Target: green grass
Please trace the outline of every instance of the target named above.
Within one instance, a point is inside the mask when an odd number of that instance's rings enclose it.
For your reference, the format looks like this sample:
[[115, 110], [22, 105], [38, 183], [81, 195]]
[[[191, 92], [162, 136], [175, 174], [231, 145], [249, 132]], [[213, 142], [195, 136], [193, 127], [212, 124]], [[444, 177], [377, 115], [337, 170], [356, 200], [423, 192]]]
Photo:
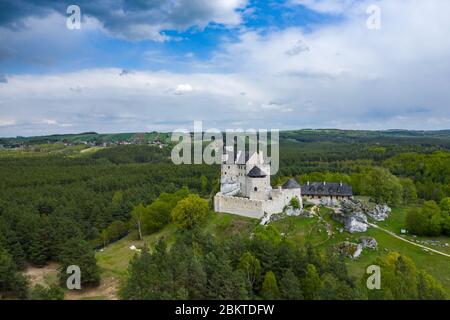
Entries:
[[[144, 244], [151, 250], [160, 239], [164, 239], [167, 243], [169, 247], [176, 239], [178, 235], [176, 227], [172, 224], [165, 227], [158, 232], [145, 236], [143, 240], [138, 240], [136, 232], [132, 232], [126, 237], [116, 242], [109, 245], [102, 250], [96, 253], [97, 263], [102, 271], [102, 277], [113, 276], [117, 277], [121, 280], [124, 280], [126, 276], [129, 262], [136, 253], [136, 251], [131, 250], [130, 246], [134, 245], [138, 248], [142, 248]], [[204, 227], [206, 231], [218, 237], [227, 237], [240, 232], [250, 232], [258, 221], [254, 219], [228, 214], [221, 213], [213, 213]]]
[[[392, 251], [398, 252], [412, 259], [418, 268], [426, 271], [442, 282], [448, 293], [450, 293], [450, 258], [434, 253], [425, 251], [421, 248], [400, 240], [378, 229], [373, 228], [369, 228], [365, 235], [374, 237], [378, 243], [378, 251], [365, 250], [359, 259], [349, 263], [349, 271], [358, 276], [362, 276], [365, 271], [365, 267], [373, 262], [378, 256], [382, 256]], [[400, 234], [400, 230], [405, 228], [405, 220], [407, 212], [409, 208], [404, 207], [393, 208], [391, 215], [385, 221], [377, 223], [380, 226], [397, 234]], [[439, 239], [440, 241], [450, 243], [450, 237], [429, 238], [425, 237], [420, 237], [421, 240]], [[428, 246], [432, 248], [445, 253], [450, 253], [449, 248], [445, 248]], [[409, 240], [415, 239], [410, 236], [405, 236]]]
[[51, 155], [74, 156], [79, 156], [85, 152], [88, 154], [93, 152], [91, 151], [98, 151], [94, 148], [89, 148], [88, 146], [82, 145], [65, 146], [63, 143], [54, 143], [52, 144], [44, 144], [36, 145], [14, 149], [0, 149], [0, 158], [11, 158], [23, 157], [27, 158], [32, 157], [45, 157]]
[[[333, 220], [326, 209], [321, 208], [321, 214], [324, 219], [333, 226], [333, 236], [326, 241], [320, 243], [320, 239], [326, 235], [324, 232], [318, 232], [319, 229], [325, 230], [316, 218], [288, 217], [273, 223], [280, 231], [286, 233], [289, 239], [299, 243], [305, 243], [309, 241], [313, 245], [319, 243], [318, 248], [323, 251], [343, 241], [358, 242], [360, 237], [367, 236], [374, 237], [378, 243], [378, 250], [365, 249], [362, 254], [358, 259], [352, 259], [346, 258], [346, 264], [351, 275], [358, 279], [360, 279], [366, 271], [367, 266], [373, 264], [377, 257], [381, 257], [393, 251], [398, 252], [412, 259], [415, 263], [418, 269], [425, 270], [439, 280], [450, 295], [450, 258], [433, 253], [427, 252], [420, 248], [396, 238], [379, 229], [369, 228], [367, 232], [351, 234], [345, 231], [340, 234], [339, 230], [343, 225]], [[394, 208], [390, 217], [379, 224], [382, 227], [399, 234], [404, 225], [406, 214], [408, 208]], [[430, 247], [443, 252], [447, 252], [450, 249], [431, 246]], [[449, 237], [440, 237], [435, 239], [450, 243]], [[429, 238], [416, 238], [419, 239], [431, 239]], [[413, 239], [411, 236], [407, 239]]]
[[[439, 241], [443, 245], [446, 243], [450, 244], [450, 237], [446, 236], [433, 237], [413, 236], [408, 234], [403, 236], [401, 233], [401, 229], [407, 230], [406, 223], [406, 219], [407, 213], [412, 207], [397, 207], [392, 209], [392, 213], [390, 214], [389, 218], [384, 221], [375, 223], [379, 226], [395, 233], [402, 236], [406, 239], [414, 242], [419, 241]], [[439, 246], [435, 246], [428, 244], [418, 243], [450, 255], [450, 247]]]
[[287, 238], [295, 242], [303, 245], [309, 243], [313, 245], [317, 245], [327, 240], [326, 227], [321, 223], [317, 217], [308, 218], [298, 217], [287, 217], [283, 219], [271, 223], [281, 232], [285, 234]]
[[250, 233], [253, 228], [260, 222], [256, 219], [245, 217], [224, 213], [213, 213], [211, 217], [204, 228], [205, 231], [219, 238], [231, 237], [232, 236], [243, 232]]

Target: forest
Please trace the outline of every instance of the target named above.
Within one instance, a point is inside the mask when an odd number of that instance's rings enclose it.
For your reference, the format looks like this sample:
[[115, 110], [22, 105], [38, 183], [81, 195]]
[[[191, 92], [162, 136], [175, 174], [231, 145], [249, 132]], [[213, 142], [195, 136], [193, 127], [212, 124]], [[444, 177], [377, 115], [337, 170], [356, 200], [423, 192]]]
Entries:
[[[44, 148], [28, 148], [15, 151], [0, 149], [0, 298], [60, 299], [64, 296], [61, 287], [66, 283], [66, 267], [76, 263], [83, 271], [82, 283], [86, 286], [98, 286], [101, 280], [101, 270], [96, 263], [95, 251], [131, 234], [138, 238], [155, 233], [168, 225], [176, 226], [176, 239], [169, 243], [161, 240], [154, 248], [146, 248], [130, 262], [129, 275], [119, 292], [123, 299], [357, 299], [435, 299], [448, 298], [441, 284], [425, 271], [417, 269], [412, 260], [400, 253], [390, 253], [378, 261], [392, 278], [376, 296], [363, 288], [364, 279], [355, 279], [348, 271], [342, 257], [330, 251], [322, 252], [311, 246], [284, 240], [275, 227], [253, 229], [229, 239], [219, 239], [207, 234], [201, 227], [212, 214], [211, 198], [218, 191], [219, 165], [173, 165], [170, 159], [170, 149], [144, 145], [129, 145], [104, 148], [90, 152], [53, 153]], [[345, 182], [352, 185], [354, 193], [391, 206], [409, 206], [406, 221], [409, 230], [418, 235], [431, 236], [450, 235], [450, 132], [338, 132], [326, 130], [300, 130], [280, 133], [280, 171], [271, 179], [274, 187], [292, 176], [300, 182], [313, 181]], [[55, 261], [60, 265], [59, 285], [47, 287], [31, 286], [21, 272], [27, 265], [43, 266]]]

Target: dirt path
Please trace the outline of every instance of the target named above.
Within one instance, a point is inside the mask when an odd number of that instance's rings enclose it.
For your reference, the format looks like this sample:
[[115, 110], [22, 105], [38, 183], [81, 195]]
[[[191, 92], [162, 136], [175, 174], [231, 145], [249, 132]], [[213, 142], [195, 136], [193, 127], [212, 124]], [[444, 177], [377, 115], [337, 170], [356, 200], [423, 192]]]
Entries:
[[317, 216], [320, 222], [324, 223], [326, 227], [328, 236], [330, 238], [333, 234], [333, 229], [330, 223], [323, 218], [320, 214], [320, 208], [316, 205], [311, 208], [311, 213], [312, 211], [313, 215]]
[[388, 230], [378, 226], [378, 225], [370, 223], [367, 223], [368, 225], [383, 231], [389, 234], [394, 237], [403, 241], [422, 248], [435, 253], [445, 256], [450, 258], [450, 254], [447, 254], [429, 247], [422, 245], [406, 239]]
[[[315, 245], [315, 246], [319, 246], [325, 243], [330, 240], [333, 235], [333, 229], [330, 223], [323, 218], [320, 214], [320, 208], [316, 205], [312, 207], [311, 210], [312, 215], [317, 217], [318, 219], [318, 223], [322, 223], [326, 226], [325, 227], [327, 234], [327, 239]], [[309, 233], [309, 237], [310, 236], [313, 230], [312, 228]]]
[[[94, 299], [109, 300], [117, 300], [118, 298], [117, 294], [121, 282], [116, 278], [111, 276], [101, 277], [101, 282], [99, 286], [94, 288], [87, 288], [79, 290], [65, 290], [65, 295], [64, 299], [69, 300]], [[30, 280], [30, 288], [37, 284], [40, 284], [46, 287], [51, 284], [58, 284], [58, 271], [59, 265], [53, 262], [41, 268], [28, 265], [23, 273]]]

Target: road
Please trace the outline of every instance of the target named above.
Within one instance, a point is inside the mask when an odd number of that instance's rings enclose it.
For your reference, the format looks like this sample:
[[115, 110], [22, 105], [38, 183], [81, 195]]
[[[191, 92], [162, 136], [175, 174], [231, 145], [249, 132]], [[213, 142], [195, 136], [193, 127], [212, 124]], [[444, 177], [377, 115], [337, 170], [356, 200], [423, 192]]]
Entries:
[[401, 241], [407, 242], [418, 247], [420, 247], [429, 251], [445, 256], [450, 258], [450, 254], [447, 254], [434, 249], [420, 244], [414, 242], [406, 239], [388, 230], [378, 226], [379, 225], [373, 224], [368, 222], [367, 224], [373, 227], [383, 231], [398, 239], [403, 240]]

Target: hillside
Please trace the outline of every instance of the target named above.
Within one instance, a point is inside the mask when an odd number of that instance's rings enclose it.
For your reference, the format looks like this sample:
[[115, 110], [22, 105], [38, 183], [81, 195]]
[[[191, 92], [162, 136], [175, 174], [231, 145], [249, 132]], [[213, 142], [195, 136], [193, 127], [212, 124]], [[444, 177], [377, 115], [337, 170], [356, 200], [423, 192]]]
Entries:
[[[338, 231], [342, 226], [327, 215], [327, 209], [323, 208], [321, 211], [327, 222], [333, 226], [333, 233], [331, 237], [327, 236], [325, 225], [316, 218], [289, 217], [272, 223], [281, 233], [285, 234], [287, 239], [295, 242], [304, 244], [309, 243], [325, 252], [330, 249], [334, 250], [334, 246], [343, 241], [356, 241], [362, 236], [372, 236], [378, 241], [378, 251], [364, 250], [361, 256], [356, 259], [345, 258], [345, 262], [352, 276], [358, 279], [362, 278], [366, 271], [366, 267], [374, 262], [377, 257], [382, 257], [391, 252], [399, 252], [411, 258], [419, 269], [425, 270], [442, 282], [446, 290], [450, 295], [450, 274], [447, 267], [450, 262], [450, 258], [429, 252], [394, 238], [379, 230], [372, 228], [365, 233], [350, 234], [346, 232], [342, 233]], [[144, 241], [136, 240], [137, 234], [132, 234], [106, 247], [101, 251], [97, 252], [96, 256], [99, 265], [102, 269], [102, 280], [108, 283], [112, 279], [120, 283], [126, 279], [128, 263], [134, 255], [139, 254], [129, 248], [133, 246], [141, 249], [144, 245], [152, 250], [158, 240], [165, 239], [171, 244], [178, 235], [175, 227], [171, 224], [159, 232], [145, 237]], [[257, 224], [257, 220], [229, 214], [220, 213], [212, 215], [204, 229], [211, 234], [223, 239], [239, 234], [249, 236]], [[396, 230], [404, 224], [404, 208], [396, 208], [390, 218], [379, 225]], [[450, 243], [450, 237], [441, 237], [437, 239], [442, 243]], [[450, 254], [450, 248], [438, 248], [443, 251]], [[429, 240], [433, 238], [422, 238], [422, 240]], [[100, 290], [99, 295], [103, 294]]]
[[[303, 129], [299, 130], [288, 130], [280, 132], [280, 140], [303, 142], [324, 142], [357, 143], [393, 144], [397, 143], [435, 145], [441, 144], [444, 148], [450, 148], [450, 130], [428, 131], [400, 130], [384, 130], [380, 131], [358, 130], [322, 129]], [[32, 144], [39, 144], [43, 143], [68, 141], [73, 142], [105, 142], [132, 141], [135, 139], [141, 139], [148, 142], [159, 140], [167, 143], [170, 139], [170, 132], [121, 133], [106, 133], [86, 132], [78, 134], [60, 134], [40, 136], [22, 137], [0, 137], [0, 144], [19, 144], [23, 143]]]

